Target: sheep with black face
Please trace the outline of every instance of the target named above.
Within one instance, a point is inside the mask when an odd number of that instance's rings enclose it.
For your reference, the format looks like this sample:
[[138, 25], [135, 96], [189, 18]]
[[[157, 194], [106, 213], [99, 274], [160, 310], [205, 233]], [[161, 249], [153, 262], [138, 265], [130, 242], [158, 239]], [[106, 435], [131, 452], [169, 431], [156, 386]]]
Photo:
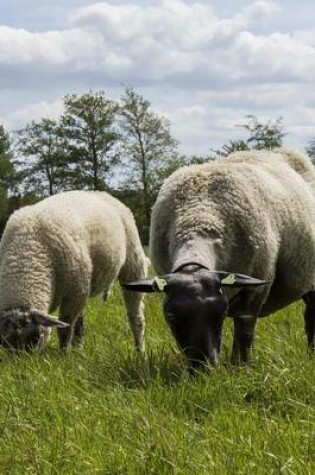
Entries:
[[315, 317], [315, 201], [314, 193], [315, 173], [311, 163], [307, 157], [296, 152], [280, 149], [275, 151], [254, 151], [233, 153], [227, 158], [200, 165], [184, 167], [174, 173], [163, 185], [153, 208], [150, 245], [152, 262], [161, 278], [128, 283], [127, 288], [149, 292], [161, 290], [165, 293], [164, 314], [177, 342], [187, 356], [190, 366], [194, 367], [207, 360], [216, 366], [220, 349], [223, 322], [226, 314], [234, 319], [234, 334], [232, 356], [233, 362], [246, 362], [252, 345], [257, 318], [268, 315], [301, 298], [306, 302], [305, 321], [309, 349], [314, 349]]
[[[57, 327], [60, 347], [65, 348], [72, 344], [76, 345], [80, 343], [83, 335], [83, 310], [89, 296], [102, 293], [105, 297], [116, 276], [122, 282], [131, 279], [145, 278], [148, 265], [148, 260], [143, 251], [136, 226], [131, 211], [116, 199], [104, 192], [73, 191], [63, 193], [47, 198], [37, 204], [23, 208], [14, 213], [9, 219], [0, 243], [0, 344], [11, 348], [28, 349], [43, 343], [49, 332], [50, 327]], [[137, 349], [144, 351], [144, 312], [143, 295], [124, 292], [127, 314]], [[61, 321], [48, 314], [59, 307]]]

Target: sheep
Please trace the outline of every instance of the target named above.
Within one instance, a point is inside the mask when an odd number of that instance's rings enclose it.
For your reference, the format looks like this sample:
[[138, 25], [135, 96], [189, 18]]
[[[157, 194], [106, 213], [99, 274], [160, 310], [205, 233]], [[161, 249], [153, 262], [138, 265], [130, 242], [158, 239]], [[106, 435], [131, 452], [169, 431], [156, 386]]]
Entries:
[[[43, 345], [50, 327], [57, 327], [60, 348], [65, 349], [71, 344], [80, 345], [83, 334], [83, 310], [89, 296], [94, 296], [102, 293], [105, 297], [116, 276], [120, 282], [145, 277], [148, 264], [131, 211], [119, 201], [105, 192], [69, 191], [47, 198], [36, 204], [22, 208], [11, 215], [5, 228], [0, 245], [0, 344], [12, 348], [27, 349]], [[144, 352], [144, 306], [142, 294], [132, 295], [123, 290], [127, 314], [137, 350]], [[61, 321], [48, 314], [58, 308]]]
[[187, 357], [189, 366], [192, 370], [209, 360], [214, 365], [218, 364], [224, 315], [232, 316], [234, 323], [232, 362], [236, 364], [247, 362], [253, 343], [255, 325], [259, 317], [267, 316], [299, 299], [303, 298], [306, 304], [304, 316], [309, 351], [314, 350], [315, 316], [315, 198], [314, 194], [315, 172], [309, 158], [297, 152], [284, 149], [272, 151], [252, 151], [236, 152], [227, 157], [200, 165], [186, 166], [174, 172], [163, 184], [152, 212], [150, 246], [151, 260], [160, 278], [128, 283], [126, 287], [130, 290], [150, 292], [164, 290], [164, 316], [179, 346]]

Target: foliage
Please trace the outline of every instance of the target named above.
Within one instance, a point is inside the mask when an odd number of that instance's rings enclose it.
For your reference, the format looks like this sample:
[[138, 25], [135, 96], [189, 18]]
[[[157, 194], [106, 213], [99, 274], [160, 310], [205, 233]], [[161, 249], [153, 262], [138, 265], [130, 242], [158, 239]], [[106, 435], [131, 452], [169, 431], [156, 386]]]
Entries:
[[282, 117], [279, 117], [274, 120], [270, 119], [265, 122], [259, 121], [257, 117], [253, 115], [246, 115], [247, 123], [238, 126], [245, 129], [250, 136], [246, 139], [231, 140], [228, 144], [223, 145], [220, 150], [214, 150], [217, 156], [226, 156], [233, 152], [253, 149], [256, 150], [263, 150], [261, 149], [271, 150], [274, 148], [282, 146], [284, 137], [286, 135], [283, 130], [283, 126]]
[[13, 354], [0, 350], [1, 387], [0, 392], [0, 471], [2, 475], [39, 474], [118, 474], [135, 475], [160, 474], [189, 475], [214, 473], [218, 475], [263, 475], [267, 473], [287, 475], [312, 475], [315, 471], [314, 447], [315, 439], [315, 381], [314, 360], [307, 356], [300, 303], [260, 322], [257, 329], [257, 342], [252, 364], [246, 367], [234, 368], [229, 365], [227, 353], [231, 346], [231, 319], [225, 322], [225, 342], [222, 349], [222, 367], [190, 377], [168, 331], [162, 317], [160, 295], [147, 296], [147, 355], [145, 360], [135, 356], [131, 332], [127, 328], [122, 297], [116, 286], [107, 304], [99, 300], [91, 300], [87, 310], [85, 342], [83, 348], [61, 354], [57, 348], [55, 333], [45, 354]]
[[249, 144], [248, 146], [248, 141], [242, 140], [229, 140], [231, 141], [227, 144], [223, 145], [221, 150], [216, 150], [215, 152], [217, 156], [220, 156], [225, 157], [234, 152], [241, 151], [245, 151], [250, 149]]
[[171, 166], [177, 158], [176, 153], [177, 143], [171, 135], [170, 128], [170, 124], [168, 120], [152, 111], [150, 102], [144, 99], [144, 97], [128, 87], [121, 99], [120, 116], [120, 126], [122, 131], [123, 149], [123, 153], [126, 158], [127, 170], [123, 186], [128, 188], [137, 189], [142, 197], [142, 206], [145, 224], [148, 228], [150, 217], [150, 211], [155, 199], [162, 180], [161, 171]]
[[314, 164], [315, 160], [315, 139], [313, 138], [310, 142], [306, 148], [306, 152], [313, 162]]
[[286, 135], [283, 131], [282, 117], [279, 117], [274, 120], [271, 119], [264, 123], [259, 121], [254, 115], [247, 115], [247, 123], [241, 126], [248, 131], [249, 135], [247, 142], [250, 147], [256, 150], [266, 149], [270, 150], [274, 148], [282, 146], [284, 136]]
[[61, 118], [61, 123], [63, 135], [67, 148], [68, 162], [72, 184], [72, 187], [99, 190], [108, 188], [110, 178], [113, 174], [114, 168], [119, 162], [119, 156], [117, 148], [118, 144], [119, 136], [115, 126], [115, 120], [118, 107], [117, 103], [107, 98], [104, 91], [92, 93], [67, 95], [64, 99], [65, 112]]
[[0, 123], [0, 186], [6, 193], [15, 191], [17, 180], [15, 169], [15, 163], [12, 148], [11, 140], [9, 134], [5, 131], [4, 127]]
[[9, 200], [9, 195], [16, 191], [18, 183], [18, 176], [15, 169], [15, 163], [13, 155], [11, 142], [9, 134], [6, 132], [4, 127], [0, 123], [0, 235], [2, 232], [6, 222], [11, 212]]
[[16, 146], [20, 157], [19, 167], [27, 190], [43, 195], [52, 195], [66, 187], [67, 179], [67, 175], [65, 169], [66, 162], [64, 141], [63, 140], [60, 127], [57, 121], [52, 119], [43, 119], [38, 122], [33, 121], [24, 128], [18, 131], [17, 136], [17, 142]]

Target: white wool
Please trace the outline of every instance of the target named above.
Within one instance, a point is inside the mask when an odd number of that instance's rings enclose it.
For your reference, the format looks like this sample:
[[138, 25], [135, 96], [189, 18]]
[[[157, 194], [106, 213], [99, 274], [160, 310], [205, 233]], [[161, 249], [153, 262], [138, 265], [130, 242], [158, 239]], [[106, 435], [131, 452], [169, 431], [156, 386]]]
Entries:
[[[0, 245], [0, 310], [11, 308], [33, 308], [47, 313], [60, 306], [60, 319], [73, 324], [77, 317], [81, 314], [89, 296], [107, 292], [114, 279], [118, 277], [121, 283], [145, 277], [148, 263], [143, 251], [136, 226], [132, 214], [129, 209], [116, 199], [104, 192], [71, 191], [52, 196], [34, 205], [25, 207], [15, 212], [8, 221]], [[138, 349], [144, 349], [144, 320], [142, 294], [128, 292], [124, 292], [124, 296], [129, 320]]]

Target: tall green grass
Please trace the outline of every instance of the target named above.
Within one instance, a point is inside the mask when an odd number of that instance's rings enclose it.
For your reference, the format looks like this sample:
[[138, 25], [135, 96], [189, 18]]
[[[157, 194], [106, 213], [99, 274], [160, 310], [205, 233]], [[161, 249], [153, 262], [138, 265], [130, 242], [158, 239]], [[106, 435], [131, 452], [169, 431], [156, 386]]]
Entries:
[[307, 356], [301, 305], [297, 304], [271, 317], [262, 320], [258, 323], [255, 350], [251, 364], [237, 369], [229, 365], [232, 330], [231, 321], [227, 319], [224, 330], [225, 341], [221, 357], [221, 367], [190, 377], [163, 320], [159, 295], [149, 295], [146, 300], [147, 330], [147, 354], [145, 359], [136, 356], [130, 331], [127, 325], [121, 294], [116, 286], [106, 305], [100, 300], [91, 300], [86, 311], [86, 333], [83, 348], [60, 354], [55, 335], [44, 354], [14, 354], [1, 350], [0, 358], [0, 474], [144, 474], [208, 474], [255, 475], [265, 474], [310, 475], [315, 473], [315, 359]]

